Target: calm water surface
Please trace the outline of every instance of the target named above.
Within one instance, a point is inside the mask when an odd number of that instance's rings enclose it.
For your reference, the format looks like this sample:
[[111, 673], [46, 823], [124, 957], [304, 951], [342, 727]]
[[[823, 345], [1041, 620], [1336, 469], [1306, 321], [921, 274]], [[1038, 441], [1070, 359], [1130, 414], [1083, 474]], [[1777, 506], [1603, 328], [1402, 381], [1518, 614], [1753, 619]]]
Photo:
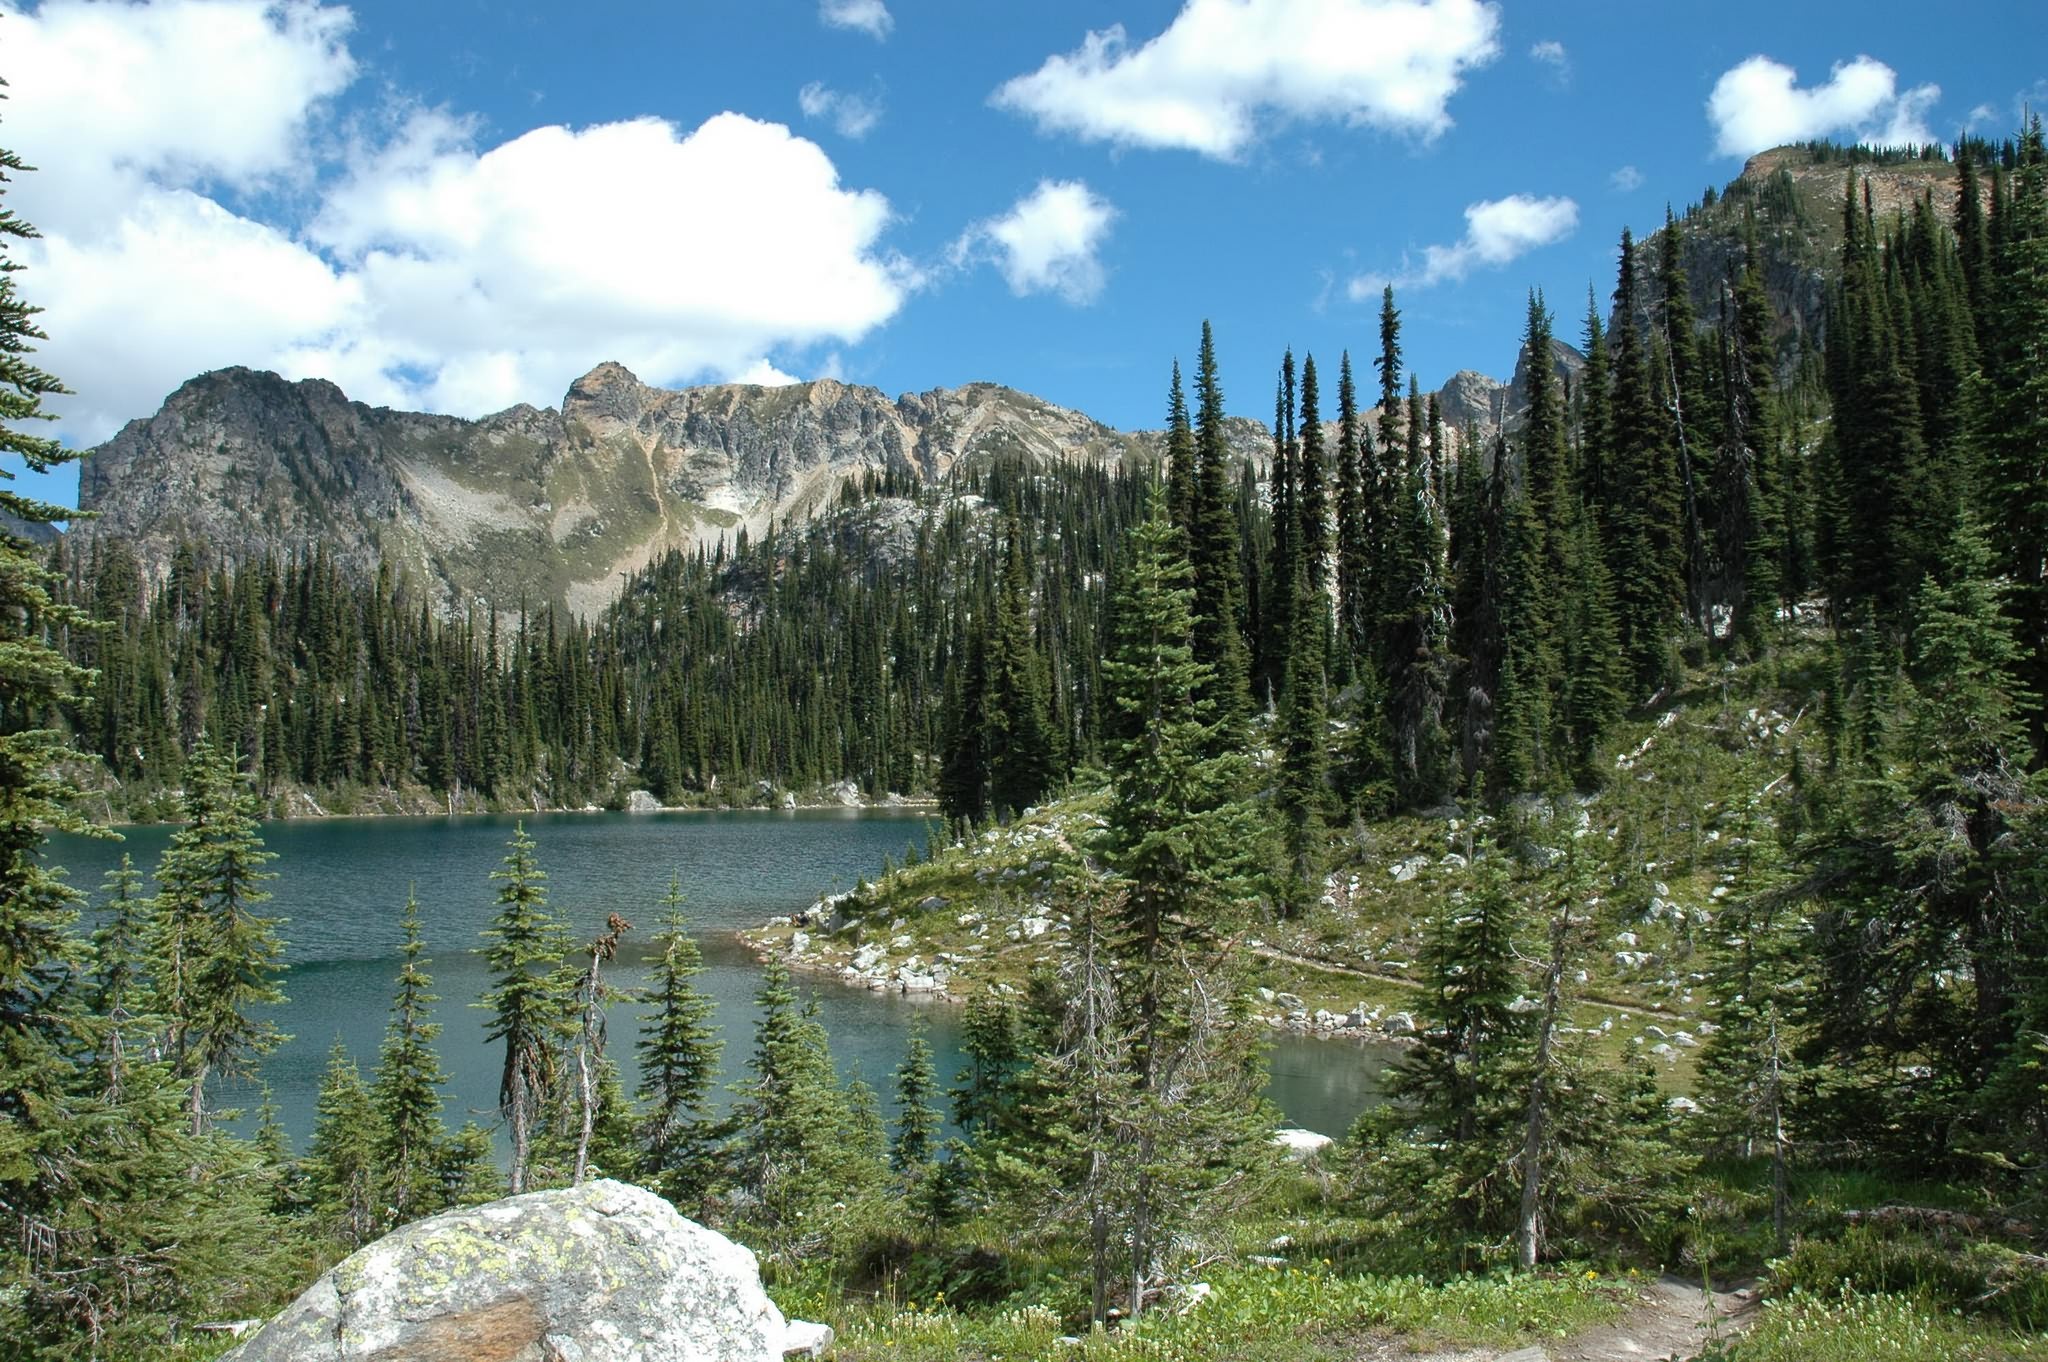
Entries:
[[[613, 982], [636, 987], [648, 981], [651, 940], [671, 872], [680, 873], [688, 913], [708, 966], [698, 985], [715, 999], [726, 1042], [724, 1082], [741, 1077], [751, 1044], [759, 966], [733, 933], [852, 885], [913, 844], [923, 853], [925, 821], [884, 811], [831, 811], [501, 815], [287, 821], [263, 824], [262, 836], [273, 853], [270, 913], [282, 917], [290, 967], [278, 1020], [293, 1038], [262, 1065], [287, 1127], [301, 1145], [311, 1128], [320, 1077], [338, 1038], [368, 1073], [383, 1035], [401, 938], [400, 917], [409, 886], [417, 895], [435, 986], [449, 1121], [493, 1120], [500, 1056], [484, 1043], [485, 1014], [470, 1005], [489, 984], [479, 934], [494, 913], [495, 871], [520, 820], [536, 842], [552, 906], [579, 942], [597, 935], [612, 911], [634, 922]], [[957, 1010], [922, 1000], [850, 990], [820, 980], [814, 985], [837, 1062], [887, 1096], [914, 1017], [926, 1017], [943, 1077], [949, 1084], [960, 1064]], [[1375, 1098], [1383, 1054], [1358, 1045], [1283, 1037], [1273, 1049], [1271, 1095], [1292, 1123], [1337, 1135]], [[51, 854], [95, 900], [104, 873], [126, 852], [147, 877], [171, 834], [168, 826], [124, 828], [124, 842], [55, 838]], [[610, 1055], [620, 1062], [631, 1090], [638, 1009], [627, 1003], [612, 1010]], [[255, 1090], [243, 1084], [216, 1100], [255, 1107]]]

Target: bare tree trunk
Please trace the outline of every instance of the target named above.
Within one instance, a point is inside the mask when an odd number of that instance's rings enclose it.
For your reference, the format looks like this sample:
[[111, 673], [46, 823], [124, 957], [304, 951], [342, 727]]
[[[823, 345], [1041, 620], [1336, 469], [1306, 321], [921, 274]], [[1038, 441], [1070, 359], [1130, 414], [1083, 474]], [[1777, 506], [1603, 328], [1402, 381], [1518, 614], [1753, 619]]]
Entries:
[[515, 1060], [510, 1086], [510, 1099], [506, 1105], [511, 1132], [512, 1149], [508, 1183], [510, 1195], [518, 1196], [524, 1191], [525, 1173], [529, 1155], [529, 1129], [528, 1096], [523, 1058]]
[[1533, 1270], [1539, 1258], [1543, 1235], [1540, 1211], [1541, 1183], [1541, 1145], [1546, 1115], [1548, 1079], [1570, 925], [1570, 903], [1562, 904], [1552, 927], [1551, 955], [1548, 969], [1521, 1158], [1523, 1181], [1517, 1243], [1518, 1259], [1523, 1270]]

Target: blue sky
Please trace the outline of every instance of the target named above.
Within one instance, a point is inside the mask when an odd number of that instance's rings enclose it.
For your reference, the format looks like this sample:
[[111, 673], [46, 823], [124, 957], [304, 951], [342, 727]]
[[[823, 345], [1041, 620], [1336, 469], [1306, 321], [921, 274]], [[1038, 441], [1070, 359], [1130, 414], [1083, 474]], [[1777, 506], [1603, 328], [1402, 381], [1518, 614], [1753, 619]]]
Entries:
[[[610, 358], [659, 383], [837, 377], [900, 392], [986, 379], [1013, 385], [1125, 428], [1159, 424], [1169, 363], [1190, 360], [1202, 319], [1214, 321], [1232, 410], [1264, 418], [1280, 350], [1371, 353], [1379, 283], [1395, 282], [1409, 364], [1430, 388], [1459, 368], [1510, 371], [1527, 288], [1541, 287], [1572, 337], [1591, 282], [1605, 303], [1620, 228], [1646, 229], [1738, 171], [1747, 152], [1791, 138], [2003, 135], [2048, 98], [2048, 21], [2035, 3], [1960, 4], [1932, 22], [1924, 6], [1880, 3], [1536, 4], [1466, 0], [1116, 0], [1088, 5], [947, 0], [684, 0], [585, 3], [50, 0], [26, 7], [0, 1], [0, 139], [41, 169], [12, 186], [7, 203], [46, 233], [22, 253], [21, 293], [46, 308], [44, 362], [77, 392], [55, 405], [65, 439], [88, 444], [145, 415], [193, 372], [238, 363], [333, 378], [362, 400], [477, 415], [519, 401], [551, 406], [573, 377]], [[75, 473], [38, 489], [69, 501]]]

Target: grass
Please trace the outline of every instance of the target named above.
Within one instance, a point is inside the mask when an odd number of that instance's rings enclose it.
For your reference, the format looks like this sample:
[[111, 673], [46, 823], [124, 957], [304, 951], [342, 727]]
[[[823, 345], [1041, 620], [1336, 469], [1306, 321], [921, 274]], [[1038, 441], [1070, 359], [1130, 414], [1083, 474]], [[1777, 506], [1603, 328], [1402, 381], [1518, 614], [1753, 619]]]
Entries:
[[982, 1314], [955, 1310], [944, 1301], [855, 1301], [823, 1293], [784, 1299], [784, 1309], [833, 1322], [841, 1337], [835, 1355], [852, 1362], [888, 1358], [914, 1362], [996, 1362], [1057, 1356], [1106, 1359], [1143, 1358], [1166, 1362], [1332, 1362], [1356, 1357], [1365, 1338], [1396, 1334], [1415, 1341], [1456, 1346], [1512, 1346], [1568, 1336], [1617, 1316], [1629, 1296], [1620, 1282], [1590, 1273], [1544, 1276], [1459, 1277], [1440, 1283], [1413, 1276], [1347, 1276], [1318, 1263], [1302, 1267], [1218, 1267], [1203, 1278], [1210, 1290], [1198, 1300], [1171, 1300], [1149, 1312], [1133, 1328], [1087, 1331], [1044, 1303], [1029, 1302]]
[[1707, 1356], [1717, 1362], [2029, 1362], [2048, 1358], [2048, 1336], [2011, 1332], [1898, 1293], [1863, 1294], [1846, 1287], [1825, 1295], [1798, 1289], [1765, 1304], [1761, 1318], [1746, 1334], [1723, 1343]]

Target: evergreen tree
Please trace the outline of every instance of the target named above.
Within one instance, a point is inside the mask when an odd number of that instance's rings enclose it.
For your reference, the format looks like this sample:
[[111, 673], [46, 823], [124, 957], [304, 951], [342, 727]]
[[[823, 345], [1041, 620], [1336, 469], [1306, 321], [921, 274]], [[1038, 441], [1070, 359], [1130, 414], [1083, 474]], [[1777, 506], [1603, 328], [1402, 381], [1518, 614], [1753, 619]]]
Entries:
[[560, 969], [568, 948], [567, 931], [548, 909], [544, 874], [537, 861], [535, 844], [518, 823], [501, 870], [492, 872], [492, 879], [502, 882], [496, 893], [497, 913], [483, 933], [492, 983], [475, 1005], [490, 1013], [485, 1039], [505, 1046], [499, 1088], [500, 1109], [510, 1125], [512, 1146], [508, 1180], [513, 1196], [526, 1191], [535, 1131], [559, 1084], [556, 1050], [569, 1025], [570, 1007]]
[[193, 1136], [201, 1134], [207, 1123], [206, 1089], [210, 1078], [237, 1078], [286, 1039], [273, 1022], [254, 1011], [286, 1001], [277, 980], [283, 969], [283, 948], [275, 919], [260, 916], [254, 909], [270, 897], [260, 886], [273, 876], [260, 868], [273, 858], [258, 836], [253, 800], [228, 757], [203, 738], [196, 743], [185, 774], [184, 824], [173, 834], [155, 872], [159, 890], [152, 904], [151, 974], [157, 991], [152, 1009], [162, 1017], [175, 1067], [188, 1083], [188, 1117]]
[[1338, 447], [1335, 456], [1337, 479], [1335, 545], [1338, 594], [1336, 651], [1339, 681], [1347, 679], [1366, 643], [1371, 625], [1366, 598], [1366, 581], [1368, 574], [1368, 515], [1360, 464], [1363, 429], [1360, 424], [1355, 386], [1348, 351], [1342, 357], [1340, 370]]
[[149, 935], [148, 902], [139, 892], [142, 876], [125, 852], [116, 868], [106, 873], [99, 922], [91, 937], [92, 983], [90, 1002], [91, 1013], [103, 1021], [104, 1031], [96, 1047], [109, 1097], [118, 1101], [130, 1063], [147, 1056], [148, 992], [146, 945]]
[[1198, 469], [1195, 527], [1188, 553], [1194, 576], [1195, 655], [1209, 668], [1202, 694], [1212, 707], [1216, 725], [1211, 752], [1232, 749], [1250, 708], [1247, 653], [1239, 613], [1245, 600], [1240, 552], [1241, 542], [1230, 494], [1230, 460], [1222, 392], [1210, 325], [1204, 322], [1195, 380]]
[[944, 1119], [935, 1104], [939, 1093], [938, 1077], [922, 1021], [913, 1025], [904, 1060], [895, 1073], [895, 1097], [898, 1111], [897, 1130], [889, 1151], [889, 1167], [913, 1189], [932, 1176], [938, 1153], [938, 1138]]
[[1035, 644], [1030, 589], [1016, 521], [1007, 523], [1003, 572], [989, 644], [988, 671], [989, 703], [983, 717], [989, 754], [990, 805], [997, 815], [1011, 815], [1040, 802], [1051, 789], [1055, 776], [1055, 733], [1051, 723], [1045, 663]]
[[[2037, 698], [2048, 697], [2048, 451], [2048, 367], [2041, 358], [2048, 343], [2048, 151], [2038, 113], [2022, 132], [2009, 198], [1999, 215], [1996, 248], [1987, 268], [1989, 305], [1978, 314], [1983, 323], [1982, 377], [1973, 389], [1971, 437], [1986, 478], [1986, 519], [1998, 568], [2013, 584], [2008, 602], [2024, 659], [2023, 681]], [[2048, 712], [2036, 709], [2033, 730], [2035, 745], [2048, 744]]]
[[448, 1081], [433, 1048], [441, 1026], [430, 1019], [432, 1006], [437, 1000], [426, 965], [416, 896], [409, 890], [401, 920], [401, 958], [388, 1025], [369, 1094], [377, 1116], [379, 1144], [376, 1150], [380, 1199], [400, 1225], [438, 1207], [441, 1190], [436, 1168], [445, 1142], [440, 1088]]
[[1671, 679], [1674, 668], [1670, 637], [1684, 598], [1684, 558], [1686, 541], [1667, 437], [1669, 428], [1656, 401], [1650, 362], [1639, 319], [1645, 308], [1636, 275], [1636, 252], [1629, 232], [1622, 235], [1619, 282], [1615, 296], [1613, 447], [1605, 481], [1608, 496], [1601, 521], [1611, 580], [1614, 584], [1623, 651], [1637, 691], [1653, 690]]
[[686, 925], [679, 874], [673, 871], [655, 940], [658, 957], [637, 1049], [640, 1067], [642, 1175], [680, 1207], [693, 1208], [710, 1192], [716, 1171], [716, 1146], [722, 1132], [708, 1105], [722, 1044], [711, 1021], [716, 1005], [693, 981], [704, 972], [700, 952]]
[[1420, 1043], [1387, 1072], [1390, 1104], [1363, 1117], [1354, 1135], [1367, 1152], [1366, 1170], [1379, 1197], [1421, 1219], [1440, 1218], [1467, 1229], [1502, 1224], [1511, 1193], [1508, 1176], [1512, 1144], [1519, 1144], [1522, 1088], [1531, 1030], [1530, 1014], [1513, 1006], [1521, 991], [1517, 941], [1526, 928], [1526, 910], [1500, 851], [1490, 848], [1472, 859], [1475, 884], [1462, 901], [1447, 905], [1429, 926], [1420, 960], [1427, 1002]]
[[315, 1215], [351, 1250], [375, 1238], [381, 1227], [378, 1151], [388, 1138], [355, 1063], [339, 1039], [332, 1048], [318, 1098], [316, 1123], [305, 1161]]
[[763, 971], [756, 1002], [760, 1015], [736, 1121], [735, 1156], [742, 1187], [759, 1207], [757, 1219], [765, 1230], [786, 1230], [807, 1214], [869, 1186], [880, 1170], [868, 1148], [848, 1092], [839, 1086], [829, 1051], [829, 1040], [812, 1007], [799, 1006], [786, 965], [772, 956]]
[[1168, 432], [1166, 477], [1168, 513], [1171, 520], [1191, 542], [1198, 481], [1197, 457], [1193, 430], [1183, 390], [1180, 368], [1177, 359], [1173, 365], [1170, 385], [1167, 428]]
[[1301, 522], [1299, 462], [1302, 453], [1296, 435], [1294, 407], [1296, 382], [1292, 349], [1285, 353], [1276, 389], [1274, 421], [1274, 448], [1270, 474], [1270, 542], [1266, 570], [1260, 579], [1256, 602], [1259, 683], [1270, 705], [1279, 699], [1291, 653], [1296, 608], [1302, 601], [1303, 548], [1300, 544]]
[[[1154, 492], [1146, 520], [1131, 531], [1116, 620], [1116, 650], [1103, 669], [1112, 704], [1126, 716], [1126, 738], [1110, 747], [1111, 803], [1100, 847], [1115, 879], [1119, 994], [1111, 1024], [1100, 999], [1079, 1001], [1094, 1017], [1086, 1043], [1098, 1060], [1120, 1052], [1129, 1064], [1130, 1087], [1114, 1118], [1125, 1128], [1119, 1156], [1131, 1170], [1124, 1195], [1131, 1312], [1137, 1313], [1175, 1227], [1212, 1199], [1232, 1170], [1255, 1158], [1263, 1140], [1256, 1054], [1232, 1023], [1236, 991], [1228, 982], [1231, 959], [1209, 947], [1242, 889], [1243, 857], [1252, 839], [1236, 795], [1244, 780], [1241, 755], [1211, 757], [1213, 710], [1204, 697], [1207, 666], [1196, 659], [1189, 568], [1177, 551], [1161, 498]], [[1110, 1089], [1090, 1083], [1082, 1094], [1091, 1161], [1103, 1155], [1101, 1123], [1110, 1119]], [[1112, 1043], [1100, 1028], [1119, 1027], [1127, 1040]]]

